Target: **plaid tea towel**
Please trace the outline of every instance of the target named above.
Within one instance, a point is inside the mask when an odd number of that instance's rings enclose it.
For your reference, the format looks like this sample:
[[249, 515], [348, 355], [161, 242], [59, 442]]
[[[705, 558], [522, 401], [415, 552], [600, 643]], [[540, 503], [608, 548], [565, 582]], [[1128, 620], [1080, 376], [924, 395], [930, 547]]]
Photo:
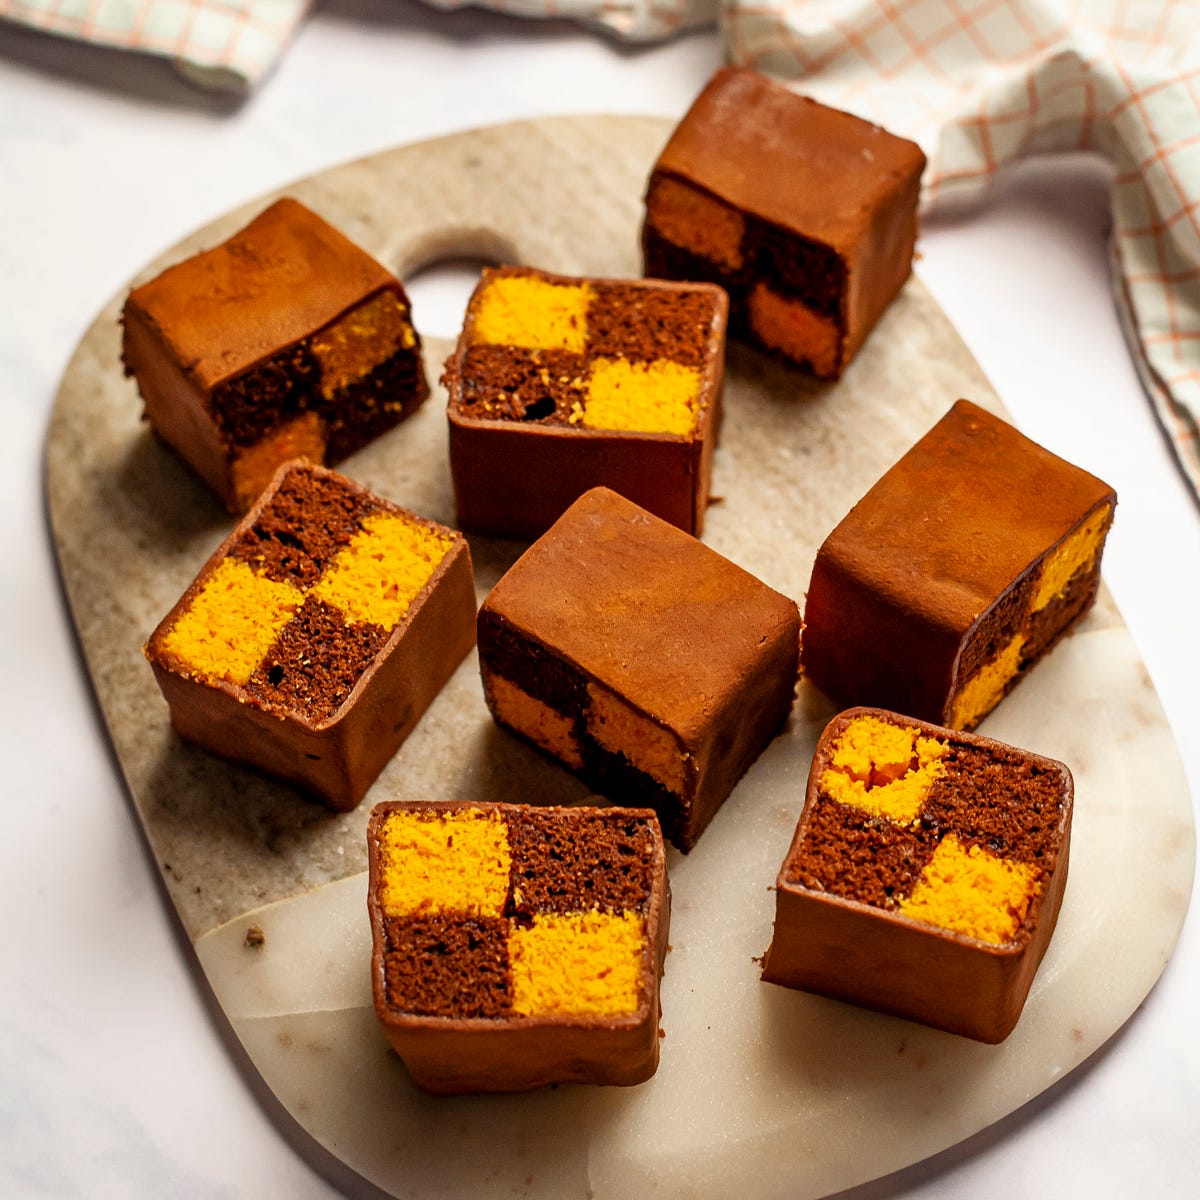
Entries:
[[87, 42], [163, 56], [173, 61], [179, 70], [199, 86], [223, 90], [243, 90], [259, 82], [283, 51], [314, 0], [0, 0], [0, 17], [48, 32]]
[[487, 7], [506, 14], [527, 17], [553, 17], [574, 19], [625, 40], [641, 42], [660, 40], [686, 29], [716, 22], [723, 0], [424, 0], [428, 4], [446, 11], [475, 6]]

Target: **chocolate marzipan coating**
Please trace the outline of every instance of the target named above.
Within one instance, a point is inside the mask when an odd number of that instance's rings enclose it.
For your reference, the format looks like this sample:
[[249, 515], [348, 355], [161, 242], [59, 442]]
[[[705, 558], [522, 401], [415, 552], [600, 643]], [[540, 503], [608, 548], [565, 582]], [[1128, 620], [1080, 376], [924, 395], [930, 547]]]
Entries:
[[[999, 694], [1005, 694], [1038, 659], [1085, 614], [1096, 596], [1103, 543], [1117, 498], [1108, 485], [1034, 443], [1006, 422], [962, 399], [876, 483], [828, 536], [816, 555], [806, 601], [805, 676], [843, 704], [871, 704], [950, 725], [955, 701], [965, 685], [1019, 635], [1025, 639]], [[1093, 551], [1055, 599], [1038, 611], [1032, 609], [1040, 573], [1055, 552], [1091, 521], [1096, 522]]]
[[[500, 580], [481, 608], [478, 623], [481, 666], [488, 700], [496, 719], [557, 756], [613, 798], [628, 795], [656, 808], [670, 839], [683, 850], [692, 847], [740, 777], [781, 727], [792, 706], [798, 673], [800, 622], [796, 604], [698, 541], [608, 490], [600, 487], [585, 494]], [[536, 727], [562, 729], [561, 745], [540, 736]], [[504, 708], [505, 694], [517, 695], [520, 716]]]
[[[731, 299], [730, 334], [792, 357], [791, 351], [767, 338], [751, 311], [751, 292], [759, 282], [834, 324], [837, 339], [826, 362], [804, 359], [818, 376], [839, 377], [910, 274], [917, 232], [917, 203], [925, 156], [916, 144], [859, 118], [797, 94], [750, 69], [731, 67], [718, 70], [673, 132], [649, 176], [642, 236], [645, 273], [668, 278], [704, 279], [727, 288]], [[723, 252], [712, 258], [668, 235], [655, 221], [656, 189], [672, 182], [685, 186], [726, 225]], [[697, 246], [710, 241], [707, 231], [696, 231]]]
[[244, 512], [281, 462], [303, 455], [326, 464], [336, 463], [412, 413], [428, 395], [419, 337], [412, 325], [409, 301], [399, 280], [327, 222], [294, 199], [277, 200], [229, 240], [175, 264], [131, 291], [122, 314], [125, 373], [136, 377], [149, 425], [217, 494], [232, 513]]

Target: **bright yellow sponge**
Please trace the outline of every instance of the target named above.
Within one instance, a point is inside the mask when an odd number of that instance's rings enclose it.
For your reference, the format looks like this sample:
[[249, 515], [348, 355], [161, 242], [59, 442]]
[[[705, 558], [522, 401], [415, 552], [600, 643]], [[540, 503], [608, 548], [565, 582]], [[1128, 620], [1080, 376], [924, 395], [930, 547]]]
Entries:
[[257, 574], [242, 561], [232, 557], [222, 560], [197, 595], [164, 638], [164, 649], [179, 658], [189, 672], [243, 686], [304, 598], [301, 591], [287, 583], [275, 581]]
[[452, 540], [433, 529], [388, 512], [380, 512], [364, 519], [362, 527], [313, 588], [312, 594], [340, 609], [348, 622], [371, 622], [388, 631], [398, 624], [453, 544]]
[[934, 780], [943, 768], [940, 760], [946, 752], [946, 745], [914, 728], [899, 725], [865, 714], [856, 717], [847, 725], [832, 749], [829, 766], [822, 775], [821, 787], [835, 800], [905, 824], [915, 819]]
[[532, 349], [559, 349], [582, 354], [587, 344], [587, 310], [592, 291], [586, 284], [570, 285], [552, 283], [532, 276], [498, 275], [490, 279], [475, 308], [474, 337], [477, 342], [496, 345], [514, 345]]

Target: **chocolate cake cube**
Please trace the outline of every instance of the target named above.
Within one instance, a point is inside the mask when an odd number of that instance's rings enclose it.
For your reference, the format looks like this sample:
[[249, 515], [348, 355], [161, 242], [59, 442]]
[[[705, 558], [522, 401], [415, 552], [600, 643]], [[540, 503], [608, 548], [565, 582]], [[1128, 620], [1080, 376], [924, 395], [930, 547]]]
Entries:
[[763, 980], [876, 1009], [988, 1043], [1003, 1041], [1015, 1026], [1056, 923], [1067, 876], [1073, 796], [1072, 775], [1064, 764], [978, 735], [959, 733], [878, 709], [858, 708], [837, 715], [822, 734], [813, 760], [803, 813], [777, 880], [774, 934], [764, 961]]
[[730, 333], [804, 365], [821, 379], [839, 377], [910, 274], [917, 229], [917, 202], [925, 157], [917, 145], [868, 122], [799, 95], [747, 68], [726, 68], [715, 75], [676, 128], [653, 168], [647, 187], [642, 238], [645, 274], [662, 278], [713, 281], [731, 296]]
[[638, 809], [550, 808], [496, 804], [390, 802], [375, 806], [368, 825], [369, 909], [373, 938], [372, 977], [375, 1008], [385, 1034], [418, 1086], [433, 1093], [521, 1091], [561, 1082], [632, 1085], [652, 1077], [659, 1061], [659, 985], [667, 945], [670, 901], [661, 831], [653, 812]]
[[698, 534], [702, 528], [720, 417], [727, 297], [713, 285], [562, 277], [527, 268], [486, 269], [471, 299], [456, 352], [446, 364], [450, 458], [459, 522], [466, 529], [503, 536], [534, 537], [544, 532], [575, 499], [594, 486], [607, 486], [684, 530]]
[[479, 654], [486, 700], [495, 719], [574, 770], [606, 796], [655, 808], [668, 838], [684, 851], [691, 848], [744, 772], [782, 726], [791, 708], [798, 672], [800, 621], [796, 604], [705, 545], [606, 488], [589, 491], [503, 575], [482, 606], [478, 621]]
[[471, 554], [461, 534], [399, 508], [332, 471], [299, 460], [281, 467], [256, 504], [215, 552], [144, 648], [180, 736], [217, 754], [296, 783], [338, 811], [355, 807], [474, 643], [475, 599]]
[[873, 486], [821, 545], [815, 560], [805, 606], [805, 676], [841, 703], [881, 706], [955, 728], [973, 728], [1092, 605], [1098, 589], [1103, 548], [1117, 499], [1111, 487], [1032, 442], [1005, 421], [962, 399]]
[[244, 513], [281, 463], [300, 456], [328, 466], [338, 462], [411, 414], [428, 394], [418, 337], [403, 286], [390, 272], [300, 202], [287, 198], [277, 201], [227, 241], [174, 265], [130, 293], [122, 313], [124, 371], [137, 379], [146, 418], [157, 436], [179, 454], [234, 513]]

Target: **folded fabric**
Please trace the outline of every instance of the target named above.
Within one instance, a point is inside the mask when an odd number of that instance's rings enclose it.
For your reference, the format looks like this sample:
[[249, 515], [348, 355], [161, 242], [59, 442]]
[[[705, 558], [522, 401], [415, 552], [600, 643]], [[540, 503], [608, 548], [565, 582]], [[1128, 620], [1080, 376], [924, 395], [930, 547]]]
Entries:
[[[0, 0], [0, 18], [80, 41], [167, 57], [192, 83], [215, 90], [244, 91], [258, 84], [283, 52], [315, 0]], [[434, 7], [449, 10], [471, 7], [491, 8], [514, 16], [572, 18], [630, 41], [656, 41], [686, 28], [715, 22], [721, 0], [425, 0]]]
[[716, 22], [723, 0], [424, 0], [431, 6], [445, 10], [478, 7], [490, 8], [511, 15], [526, 17], [553, 17], [577, 20], [630, 41], [642, 42], [660, 40], [683, 30]]
[[191, 80], [201, 86], [221, 90], [243, 90], [256, 84], [271, 69], [314, 0], [78, 0], [0, 0], [0, 16], [48, 32], [91, 43], [168, 57]]

